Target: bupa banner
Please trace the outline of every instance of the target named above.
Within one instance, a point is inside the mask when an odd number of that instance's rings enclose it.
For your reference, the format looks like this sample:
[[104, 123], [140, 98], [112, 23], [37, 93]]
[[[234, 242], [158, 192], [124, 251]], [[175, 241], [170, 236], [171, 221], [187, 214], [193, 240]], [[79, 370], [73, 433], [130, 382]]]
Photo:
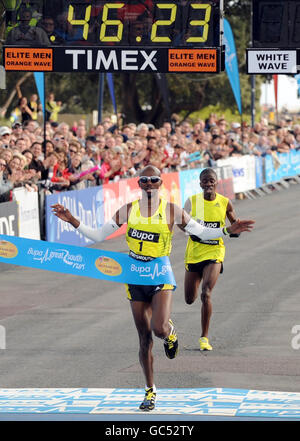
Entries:
[[91, 187], [86, 189], [55, 193], [46, 196], [45, 206], [46, 210], [46, 239], [50, 242], [59, 242], [71, 245], [82, 246], [90, 245], [92, 241], [85, 237], [70, 225], [53, 215], [51, 205], [58, 203], [62, 204], [70, 210], [74, 216], [78, 217], [84, 224], [92, 228], [100, 228], [104, 222], [104, 203], [102, 187]]
[[152, 285], [169, 284], [176, 285], [170, 262], [167, 256], [155, 259], [149, 262], [144, 262], [136, 260], [125, 254], [96, 249], [66, 245], [37, 240], [25, 239], [12, 236], [0, 235], [0, 262], [59, 273], [63, 273], [92, 278], [105, 280], [122, 283], [127, 283], [141, 285]]

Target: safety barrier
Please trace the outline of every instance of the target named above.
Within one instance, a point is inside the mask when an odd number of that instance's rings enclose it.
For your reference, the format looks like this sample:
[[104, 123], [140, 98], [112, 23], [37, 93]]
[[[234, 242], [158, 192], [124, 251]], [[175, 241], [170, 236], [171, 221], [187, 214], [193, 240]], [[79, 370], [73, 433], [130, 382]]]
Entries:
[[[60, 203], [65, 206], [86, 225], [96, 228], [112, 217], [119, 207], [141, 197], [141, 192], [136, 177], [85, 189], [54, 193], [47, 196], [43, 189], [38, 192], [29, 192], [23, 188], [13, 190], [13, 202], [0, 203], [0, 234], [16, 236], [32, 239], [44, 239], [50, 242], [59, 242], [72, 245], [86, 246], [92, 243], [72, 227], [51, 214], [51, 204]], [[219, 160], [215, 168], [218, 178], [218, 186], [217, 191], [231, 199], [242, 198], [256, 199], [270, 193], [287, 188], [293, 183], [300, 183], [300, 151], [293, 151], [289, 153], [269, 155], [263, 158], [250, 155]], [[202, 168], [196, 168], [162, 174], [161, 196], [183, 207], [188, 197], [200, 191], [199, 178]], [[125, 234], [125, 225], [113, 234], [110, 238]]]

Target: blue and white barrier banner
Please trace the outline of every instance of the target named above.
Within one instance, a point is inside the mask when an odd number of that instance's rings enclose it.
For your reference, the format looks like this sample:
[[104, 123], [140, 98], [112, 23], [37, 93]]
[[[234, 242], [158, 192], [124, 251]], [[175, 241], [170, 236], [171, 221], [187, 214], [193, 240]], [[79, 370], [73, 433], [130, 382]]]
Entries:
[[51, 205], [59, 203], [66, 207], [86, 225], [92, 228], [100, 228], [104, 222], [104, 204], [103, 187], [95, 186], [97, 187], [90, 187], [85, 189], [54, 193], [46, 196], [45, 201], [46, 223], [46, 240], [50, 242], [61, 242], [73, 246], [86, 246], [93, 243], [92, 241], [84, 236], [71, 225], [54, 216], [52, 212]]
[[167, 284], [176, 285], [169, 258], [166, 256], [147, 262], [138, 261], [125, 254], [96, 249], [73, 246], [43, 241], [27, 239], [12, 236], [0, 235], [0, 262], [27, 267], [68, 274], [123, 283], [127, 283], [141, 285], [154, 285]]
[[256, 156], [255, 158], [255, 162], [256, 180], [256, 188], [257, 188], [261, 187], [264, 183], [263, 164], [263, 158], [261, 157]]
[[266, 155], [265, 160], [265, 179], [266, 183], [270, 183], [275, 182], [286, 177], [294, 176], [300, 174], [300, 150], [292, 150], [288, 153], [278, 153], [275, 158], [271, 155]]
[[184, 170], [179, 172], [179, 177], [181, 196], [182, 205], [183, 207], [185, 203], [188, 198], [197, 193], [203, 192], [200, 186], [200, 179], [199, 181], [200, 174], [203, 169], [204, 168], [194, 168], [196, 169], [192, 169]]

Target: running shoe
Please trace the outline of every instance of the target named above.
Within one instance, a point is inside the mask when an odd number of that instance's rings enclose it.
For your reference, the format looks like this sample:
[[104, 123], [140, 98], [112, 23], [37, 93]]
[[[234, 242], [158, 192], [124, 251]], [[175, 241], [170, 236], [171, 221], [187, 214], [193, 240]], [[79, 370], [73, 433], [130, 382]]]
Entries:
[[156, 394], [157, 393], [153, 392], [153, 388], [147, 388], [149, 389], [145, 389], [145, 395], [144, 399], [139, 408], [144, 411], [150, 411], [154, 409], [155, 407]]
[[200, 351], [206, 351], [204, 350], [211, 351], [213, 349], [209, 342], [208, 338], [206, 337], [201, 337], [200, 339], [199, 337]]
[[169, 322], [171, 327], [171, 331], [169, 335], [169, 336], [164, 339], [164, 347], [166, 355], [169, 359], [173, 359], [176, 357], [178, 350], [178, 340], [174, 326], [174, 325], [171, 319], [169, 319]]

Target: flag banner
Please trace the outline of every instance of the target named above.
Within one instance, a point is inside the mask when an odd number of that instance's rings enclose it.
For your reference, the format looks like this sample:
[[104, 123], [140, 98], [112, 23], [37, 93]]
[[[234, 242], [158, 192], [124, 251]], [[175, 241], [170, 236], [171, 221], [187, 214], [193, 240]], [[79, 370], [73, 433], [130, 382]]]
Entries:
[[227, 73], [233, 92], [238, 108], [240, 114], [242, 114], [241, 95], [240, 88], [239, 73], [237, 57], [236, 49], [233, 35], [230, 24], [229, 24], [228, 20], [224, 19], [224, 32], [225, 56], [225, 69]]
[[113, 106], [114, 112], [116, 115], [117, 113], [117, 108], [115, 96], [114, 90], [114, 86], [113, 77], [112, 73], [106, 73], [106, 76], [108, 85], [111, 98]]
[[300, 98], [300, 74], [296, 74], [298, 75], [295, 75], [295, 78], [297, 82], [297, 98]]
[[171, 118], [170, 101], [168, 83], [167, 78], [165, 73], [155, 73], [155, 78], [160, 90], [163, 100], [164, 103], [167, 116], [169, 119]]
[[278, 111], [278, 75], [273, 75], [274, 87], [275, 104], [275, 107], [277, 113]]
[[133, 258], [126, 254], [98, 249], [81, 247], [37, 240], [26, 239], [14, 236], [0, 235], [0, 262], [20, 266], [27, 267], [60, 273], [72, 274], [74, 275], [123, 283], [142, 285], [154, 285], [167, 284], [176, 285], [168, 255], [148, 262], [144, 262]]
[[44, 79], [44, 75], [46, 75], [42, 72], [34, 72], [34, 76], [36, 85], [37, 88], [40, 101], [43, 110], [43, 114], [45, 114], [44, 104], [45, 102], [45, 94]]

